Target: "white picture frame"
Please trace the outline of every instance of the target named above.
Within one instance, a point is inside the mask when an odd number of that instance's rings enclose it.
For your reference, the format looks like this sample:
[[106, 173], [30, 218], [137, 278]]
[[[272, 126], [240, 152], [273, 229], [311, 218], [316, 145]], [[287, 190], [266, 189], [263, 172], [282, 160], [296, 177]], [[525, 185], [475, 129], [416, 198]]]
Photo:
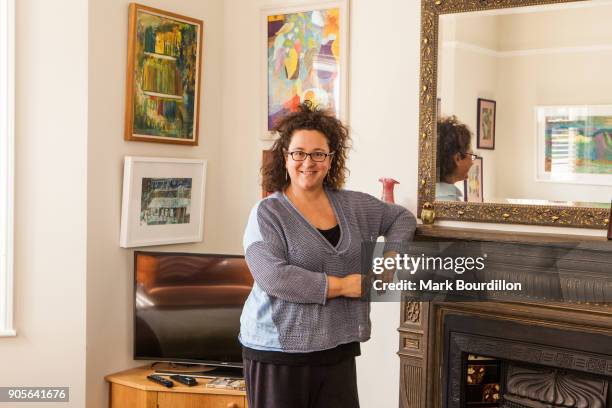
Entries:
[[[596, 157], [590, 157], [586, 165], [580, 165], [579, 159], [585, 157], [584, 147], [579, 146], [578, 140], [594, 138], [590, 133], [597, 132], [597, 138], [605, 137], [609, 143], [612, 132], [607, 129], [612, 129], [612, 105], [565, 105], [563, 106], [539, 106], [535, 107], [536, 144], [536, 162], [535, 181], [540, 182], [588, 185], [601, 185], [608, 186], [612, 185], [612, 173], [605, 171], [591, 172], [584, 170], [587, 165], [595, 168], [601, 161]], [[566, 131], [567, 135], [556, 136], [557, 146], [553, 143], [552, 152], [546, 146], [552, 136], [547, 136], [547, 125], [549, 118], [558, 118], [560, 122], [586, 121], [588, 127], [576, 127], [572, 132]], [[562, 136], [576, 139], [573, 141], [563, 141]], [[595, 156], [604, 154], [598, 147]], [[598, 145], [595, 140], [592, 144], [592, 148]], [[608, 124], [602, 125], [600, 121], [604, 121]], [[555, 157], [555, 151], [561, 152]], [[607, 153], [608, 157], [610, 152], [608, 147]]]
[[[261, 125], [260, 140], [273, 140], [278, 136], [269, 129], [269, 105], [271, 96], [269, 92], [271, 88], [269, 72], [269, 64], [268, 17], [310, 12], [324, 10], [339, 9], [339, 50], [336, 71], [338, 77], [334, 85], [334, 94], [338, 93], [333, 105], [338, 105], [338, 109], [334, 109], [339, 119], [345, 123], [349, 120], [349, 69], [348, 65], [350, 45], [349, 30], [350, 17], [349, 10], [349, 0], [323, 0], [316, 3], [298, 3], [284, 6], [272, 5], [261, 8], [261, 40], [262, 44], [261, 59], [261, 105], [262, 109], [261, 116]], [[333, 68], [323, 62], [321, 66], [325, 69]], [[298, 64], [302, 63], [303, 58], [299, 57]], [[324, 108], [328, 105], [321, 104]], [[303, 101], [302, 96], [299, 101]]]
[[151, 157], [126, 156], [124, 163], [124, 175], [121, 222], [120, 246], [125, 248], [195, 242], [202, 242], [205, 195], [206, 160]]

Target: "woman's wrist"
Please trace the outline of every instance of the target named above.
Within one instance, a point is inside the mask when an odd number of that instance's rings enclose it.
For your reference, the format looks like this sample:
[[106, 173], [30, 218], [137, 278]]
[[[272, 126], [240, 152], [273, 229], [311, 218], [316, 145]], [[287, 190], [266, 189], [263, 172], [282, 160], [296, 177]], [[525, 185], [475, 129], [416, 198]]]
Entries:
[[342, 278], [335, 277], [327, 275], [328, 284], [327, 297], [329, 299], [337, 297], [342, 296], [343, 287], [343, 283]]

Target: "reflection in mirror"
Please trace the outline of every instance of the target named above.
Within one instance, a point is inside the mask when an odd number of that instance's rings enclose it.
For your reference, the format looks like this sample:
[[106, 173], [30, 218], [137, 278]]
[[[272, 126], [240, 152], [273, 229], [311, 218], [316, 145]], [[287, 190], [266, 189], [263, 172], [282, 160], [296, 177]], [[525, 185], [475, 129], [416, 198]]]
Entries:
[[509, 9], [440, 15], [438, 49], [438, 110], [439, 114], [436, 199], [444, 201], [477, 201], [518, 204], [563, 205], [608, 208], [612, 194], [612, 57], [612, 2], [600, 0]]

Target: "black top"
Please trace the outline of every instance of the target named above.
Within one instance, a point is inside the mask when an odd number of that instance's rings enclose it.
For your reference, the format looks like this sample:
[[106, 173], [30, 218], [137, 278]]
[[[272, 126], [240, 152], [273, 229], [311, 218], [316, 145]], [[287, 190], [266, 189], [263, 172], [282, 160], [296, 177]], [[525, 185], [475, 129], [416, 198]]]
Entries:
[[[346, 359], [355, 357], [361, 355], [359, 342], [344, 343], [332, 349], [303, 353], [289, 353], [285, 352], [256, 350], [243, 346], [243, 358], [260, 362], [285, 365], [319, 365], [334, 364]], [[335, 247], [340, 240], [340, 227], [337, 225], [330, 229], [324, 230], [319, 229], [322, 235]]]
[[338, 224], [330, 229], [324, 230], [318, 229], [319, 232], [335, 247], [338, 243], [340, 238], [340, 234], [341, 232], [339, 224]]

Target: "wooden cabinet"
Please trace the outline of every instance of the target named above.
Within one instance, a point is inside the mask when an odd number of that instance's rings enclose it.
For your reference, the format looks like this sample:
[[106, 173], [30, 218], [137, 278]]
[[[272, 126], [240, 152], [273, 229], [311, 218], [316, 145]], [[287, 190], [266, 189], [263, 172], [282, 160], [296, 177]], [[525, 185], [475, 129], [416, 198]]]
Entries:
[[148, 380], [146, 376], [153, 373], [152, 369], [148, 366], [133, 369], [106, 376], [106, 381], [110, 383], [110, 408], [247, 408], [246, 396], [244, 391], [227, 390], [207, 388], [205, 384], [211, 380], [198, 378], [199, 385], [191, 387], [175, 382], [174, 387], [168, 388]]

